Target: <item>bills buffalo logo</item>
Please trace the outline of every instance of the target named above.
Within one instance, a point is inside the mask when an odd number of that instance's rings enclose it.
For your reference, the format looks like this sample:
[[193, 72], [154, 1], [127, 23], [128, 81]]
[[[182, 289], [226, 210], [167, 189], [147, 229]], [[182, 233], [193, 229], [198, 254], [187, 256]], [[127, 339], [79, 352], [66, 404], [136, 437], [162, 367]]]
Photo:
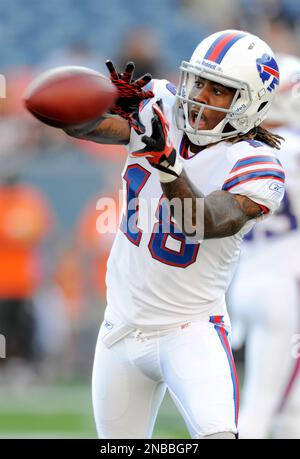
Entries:
[[279, 85], [279, 71], [278, 66], [274, 58], [266, 54], [262, 54], [264, 55], [260, 58], [256, 59], [257, 70], [262, 81], [264, 84], [267, 80], [269, 83], [267, 89], [270, 93], [275, 89], [276, 85]]

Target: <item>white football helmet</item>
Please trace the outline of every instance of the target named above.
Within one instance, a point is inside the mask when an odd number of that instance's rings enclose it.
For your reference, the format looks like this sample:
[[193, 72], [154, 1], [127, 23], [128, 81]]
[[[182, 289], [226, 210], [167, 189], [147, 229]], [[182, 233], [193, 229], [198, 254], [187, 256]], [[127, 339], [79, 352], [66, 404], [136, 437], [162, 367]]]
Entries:
[[287, 125], [299, 129], [300, 127], [300, 59], [297, 57], [285, 54], [278, 54], [278, 62], [280, 66], [280, 75], [281, 77], [279, 89], [267, 115], [266, 122], [274, 123], [283, 125]]
[[[246, 133], [254, 127], [260, 125], [265, 117], [279, 85], [279, 71], [274, 54], [268, 45], [256, 36], [244, 31], [232, 30], [226, 30], [211, 35], [202, 41], [195, 50], [189, 62], [183, 61], [180, 68], [181, 72], [176, 101], [175, 115], [178, 128], [185, 132], [193, 144], [200, 145], [205, 145], [235, 136], [241, 133]], [[203, 78], [236, 89], [231, 105], [228, 109], [208, 105], [188, 99], [197, 77]], [[211, 130], [202, 130], [198, 128], [204, 108], [225, 112], [225, 118]], [[192, 106], [200, 109], [194, 127], [189, 124], [189, 112]]]

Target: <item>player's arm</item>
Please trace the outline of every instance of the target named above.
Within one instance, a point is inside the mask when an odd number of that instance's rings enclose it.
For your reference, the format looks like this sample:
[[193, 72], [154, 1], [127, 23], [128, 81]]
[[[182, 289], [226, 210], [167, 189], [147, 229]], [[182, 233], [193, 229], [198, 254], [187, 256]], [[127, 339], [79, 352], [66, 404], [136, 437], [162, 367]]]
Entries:
[[[206, 196], [198, 190], [190, 181], [183, 169], [180, 176], [171, 182], [161, 184], [165, 196], [171, 201], [175, 202], [175, 205], [170, 207], [177, 221], [176, 215], [181, 215], [181, 222], [177, 222], [183, 231], [188, 236], [202, 235], [203, 239], [220, 238], [234, 235], [243, 227], [248, 220], [257, 217], [262, 214], [261, 207], [246, 196], [232, 194], [226, 191], [216, 191]], [[176, 203], [181, 206], [180, 213], [176, 210]]]
[[113, 144], [117, 145], [128, 144], [130, 137], [130, 126], [127, 120], [117, 115], [106, 114], [96, 121], [90, 123], [65, 129], [65, 132], [69, 135], [76, 138], [87, 140], [102, 144]]
[[133, 62], [128, 62], [123, 73], [118, 73], [111, 61], [109, 59], [106, 64], [110, 74], [110, 78], [113, 84], [117, 87], [118, 93], [118, 98], [114, 106], [110, 108], [110, 113], [104, 115], [96, 121], [83, 125], [70, 128], [64, 131], [70, 135], [82, 139], [104, 144], [127, 144], [130, 139], [130, 131], [132, 127], [138, 135], [145, 133], [145, 127], [142, 122], [139, 115], [139, 105], [144, 100], [154, 97], [153, 91], [143, 89], [152, 79], [151, 74], [146, 74], [134, 81], [133, 76], [135, 67]]
[[152, 166], [159, 170], [159, 177], [164, 195], [168, 198], [171, 211], [182, 231], [185, 235], [202, 239], [227, 237], [237, 233], [247, 221], [262, 214], [260, 206], [245, 196], [231, 194], [226, 191], [217, 191], [206, 196], [191, 183], [183, 168], [181, 159], [177, 154], [169, 135], [169, 124], [163, 112], [161, 99], [153, 105], [152, 132], [151, 137], [143, 136], [142, 140], [146, 146], [142, 149], [131, 154], [135, 157], [146, 157]]

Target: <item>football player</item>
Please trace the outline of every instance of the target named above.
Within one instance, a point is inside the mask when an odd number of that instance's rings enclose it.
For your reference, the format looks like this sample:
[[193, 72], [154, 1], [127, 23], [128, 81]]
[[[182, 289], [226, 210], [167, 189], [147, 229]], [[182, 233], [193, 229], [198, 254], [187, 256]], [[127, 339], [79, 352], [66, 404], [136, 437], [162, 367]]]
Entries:
[[[264, 438], [270, 435], [281, 438], [300, 438], [300, 364], [299, 345], [297, 350], [297, 337], [300, 338], [300, 269], [299, 258], [300, 236], [299, 228], [300, 210], [299, 200], [300, 186], [300, 95], [299, 91], [300, 75], [300, 60], [292, 56], [284, 55], [279, 58], [281, 74], [281, 85], [264, 125], [285, 138], [278, 156], [285, 170], [286, 176], [286, 192], [279, 211], [273, 216], [256, 227], [246, 237], [247, 241], [231, 291], [231, 310], [237, 329], [246, 333], [246, 365], [245, 382], [240, 422], [240, 435], [244, 438]], [[280, 192], [276, 184], [272, 184], [273, 191]], [[233, 345], [238, 335], [233, 334]]]
[[134, 65], [129, 62], [123, 74], [118, 73], [111, 62], [107, 63], [113, 83], [117, 86], [120, 96], [110, 113], [93, 123], [67, 130], [67, 134], [101, 143], [126, 144], [129, 152], [123, 175], [124, 199], [123, 218], [109, 257], [107, 271], [107, 306], [96, 349], [93, 376], [93, 404], [98, 433], [101, 438], [150, 438], [158, 410], [167, 388], [183, 416], [192, 438], [221, 439], [236, 439], [239, 396], [237, 376], [229, 342], [230, 327], [225, 302], [225, 293], [232, 277], [243, 237], [263, 215], [271, 214], [278, 208], [283, 196], [284, 171], [275, 154], [281, 139], [261, 127], [279, 83], [279, 71], [273, 52], [265, 42], [250, 33], [234, 30], [227, 30], [210, 35], [198, 45], [189, 61], [182, 61], [178, 90], [166, 80], [152, 80], [148, 74], [136, 81], [132, 80]]

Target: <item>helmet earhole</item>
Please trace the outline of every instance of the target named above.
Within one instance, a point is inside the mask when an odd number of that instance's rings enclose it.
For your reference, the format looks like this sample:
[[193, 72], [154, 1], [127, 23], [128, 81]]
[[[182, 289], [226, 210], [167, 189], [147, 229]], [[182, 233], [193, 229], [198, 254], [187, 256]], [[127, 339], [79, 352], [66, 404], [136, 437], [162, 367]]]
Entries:
[[264, 101], [266, 102], [264, 102], [261, 104], [260, 105], [258, 108], [257, 112], [261, 111], [267, 104], [269, 102]]

